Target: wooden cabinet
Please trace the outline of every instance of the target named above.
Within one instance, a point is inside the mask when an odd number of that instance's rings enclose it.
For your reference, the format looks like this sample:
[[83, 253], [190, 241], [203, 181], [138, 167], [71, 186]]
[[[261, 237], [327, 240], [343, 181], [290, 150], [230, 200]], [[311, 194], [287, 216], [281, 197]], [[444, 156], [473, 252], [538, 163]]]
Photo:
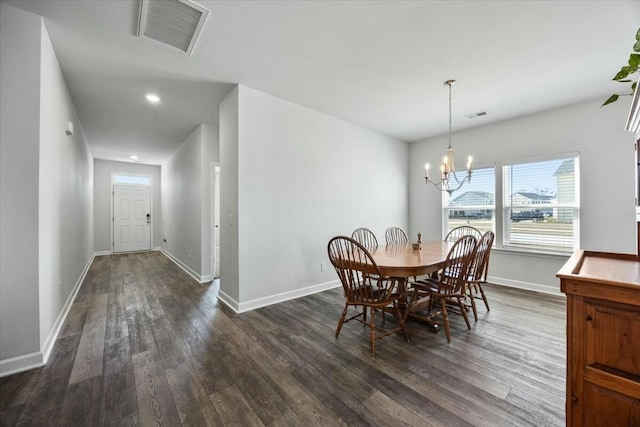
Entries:
[[635, 255], [630, 255], [577, 251], [557, 274], [561, 281], [561, 290], [567, 295], [567, 395], [566, 414], [567, 426], [640, 426], [640, 262]]

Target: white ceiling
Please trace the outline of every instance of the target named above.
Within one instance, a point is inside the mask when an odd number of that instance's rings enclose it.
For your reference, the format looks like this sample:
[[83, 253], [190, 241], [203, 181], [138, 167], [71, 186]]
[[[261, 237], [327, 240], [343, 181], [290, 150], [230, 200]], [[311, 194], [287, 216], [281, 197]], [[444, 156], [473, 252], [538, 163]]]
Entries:
[[[129, 161], [130, 154], [137, 154], [144, 163], [161, 164], [200, 123], [218, 124], [218, 103], [239, 83], [409, 142], [447, 132], [448, 96], [444, 81], [452, 78], [459, 81], [453, 90], [453, 131], [586, 100], [607, 97], [623, 86], [610, 80], [628, 58], [640, 20], [640, 1], [202, 1], [197, 2], [212, 11], [192, 56], [136, 36], [139, 2], [135, 0], [93, 1], [25, 0], [5, 2], [43, 16], [95, 158]], [[163, 101], [151, 107], [142, 96], [155, 91]], [[469, 119], [464, 116], [486, 110], [487, 116]]]

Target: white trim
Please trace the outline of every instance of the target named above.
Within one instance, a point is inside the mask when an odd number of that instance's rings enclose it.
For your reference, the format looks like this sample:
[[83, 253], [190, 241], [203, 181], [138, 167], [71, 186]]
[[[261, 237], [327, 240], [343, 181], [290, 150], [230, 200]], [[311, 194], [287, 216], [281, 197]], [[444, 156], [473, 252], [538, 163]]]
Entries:
[[563, 295], [560, 291], [559, 285], [548, 285], [521, 281], [498, 277], [492, 276], [488, 276], [487, 280], [491, 284], [521, 289], [529, 290], [552, 295], [559, 296]]
[[98, 251], [94, 253], [94, 257], [97, 256], [107, 256], [112, 255], [112, 252], [108, 250], [106, 251]]
[[632, 132], [636, 135], [637, 138], [640, 138], [640, 94], [639, 96], [640, 91], [636, 90], [632, 99], [625, 127], [625, 130]]
[[154, 247], [153, 246], [152, 251], [162, 251], [162, 247]]
[[521, 255], [536, 257], [541, 258], [561, 260], [561, 259], [567, 261], [572, 254], [572, 252], [561, 252], [545, 251], [537, 250], [523, 249], [513, 246], [509, 246], [505, 247], [500, 247], [502, 248], [494, 247], [492, 248], [492, 252], [498, 252], [503, 254], [514, 255]]
[[205, 276], [200, 275], [180, 260], [165, 249], [160, 247], [160, 252], [173, 262], [179, 267], [193, 278], [200, 283], [207, 283], [211, 281], [211, 279], [208, 279], [209, 275]]
[[239, 303], [223, 291], [219, 289], [218, 295], [218, 299], [223, 303], [233, 310], [235, 313], [239, 313]]
[[41, 353], [43, 354], [43, 364], [47, 363], [54, 346], [56, 340], [64, 323], [77, 294], [96, 255], [95, 252], [88, 261], [74, 287], [68, 297], [54, 324], [41, 349]]
[[326, 282], [302, 288], [284, 292], [239, 303], [222, 291], [219, 291], [218, 295], [218, 299], [224, 303], [237, 313], [241, 313], [253, 310], [262, 307], [283, 302], [313, 294], [338, 287], [340, 286], [340, 280], [334, 280], [332, 281]]
[[26, 371], [32, 369], [41, 367], [46, 365], [53, 349], [58, 336], [73, 303], [91, 265], [96, 256], [100, 256], [98, 252], [95, 252], [88, 261], [74, 287], [67, 299], [44, 343], [41, 348], [41, 351], [19, 356], [4, 360], [0, 360], [0, 377], [7, 376]]
[[41, 367], [45, 365], [43, 361], [43, 356], [41, 352], [37, 352], [15, 357], [8, 359], [0, 360], [0, 377], [8, 376], [29, 370]]
[[548, 161], [561, 160], [580, 157], [580, 151], [573, 151], [571, 152], [560, 153], [554, 154], [544, 155], [528, 157], [517, 159], [504, 161], [497, 164], [501, 167], [518, 165], [524, 163], [534, 163]]

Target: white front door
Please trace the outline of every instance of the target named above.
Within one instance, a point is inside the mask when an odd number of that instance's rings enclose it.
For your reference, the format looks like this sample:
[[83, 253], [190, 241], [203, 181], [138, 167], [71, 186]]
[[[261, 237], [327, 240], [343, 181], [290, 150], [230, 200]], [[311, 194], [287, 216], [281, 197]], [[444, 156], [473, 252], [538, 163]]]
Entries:
[[113, 230], [114, 234], [113, 239], [113, 252], [123, 252], [149, 250], [151, 249], [151, 234], [150, 187], [146, 186], [132, 185], [114, 185], [113, 218]]

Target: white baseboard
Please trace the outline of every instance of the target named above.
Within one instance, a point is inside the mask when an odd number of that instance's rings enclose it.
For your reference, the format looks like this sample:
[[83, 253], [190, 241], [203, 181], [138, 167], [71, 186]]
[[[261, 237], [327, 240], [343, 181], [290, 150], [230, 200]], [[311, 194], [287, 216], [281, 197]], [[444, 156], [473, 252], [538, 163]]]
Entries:
[[503, 286], [534, 291], [558, 296], [564, 295], [560, 292], [559, 284], [558, 286], [552, 286], [529, 282], [515, 280], [492, 276], [488, 276], [487, 280], [489, 283]]
[[152, 251], [162, 251], [162, 247], [154, 247], [153, 246]]
[[160, 252], [168, 258], [184, 271], [197, 281], [200, 283], [208, 283], [213, 279], [208, 279], [209, 275], [203, 276], [200, 275], [180, 260], [165, 249], [160, 247]]
[[44, 366], [43, 355], [41, 352], [37, 352], [15, 357], [8, 359], [0, 360], [0, 377], [8, 376]]
[[100, 255], [100, 251], [93, 254], [84, 267], [82, 273], [74, 286], [41, 348], [41, 351], [0, 361], [0, 377], [11, 375], [46, 365], [50, 356], [58, 336], [78, 292], [95, 257]]
[[83, 270], [73, 289], [69, 295], [50, 332], [41, 349], [43, 356], [43, 364], [47, 363], [52, 350], [63, 324], [68, 314], [78, 292], [95, 257], [97, 253], [95, 253], [88, 261]]
[[112, 252], [107, 250], [108, 251], [98, 251], [94, 253], [94, 257], [97, 256], [107, 256], [112, 254]]
[[241, 313], [253, 310], [262, 307], [290, 300], [331, 289], [341, 286], [339, 279], [332, 281], [326, 282], [306, 287], [264, 297], [259, 298], [245, 302], [240, 303], [221, 290], [218, 292], [218, 299], [237, 313]]

